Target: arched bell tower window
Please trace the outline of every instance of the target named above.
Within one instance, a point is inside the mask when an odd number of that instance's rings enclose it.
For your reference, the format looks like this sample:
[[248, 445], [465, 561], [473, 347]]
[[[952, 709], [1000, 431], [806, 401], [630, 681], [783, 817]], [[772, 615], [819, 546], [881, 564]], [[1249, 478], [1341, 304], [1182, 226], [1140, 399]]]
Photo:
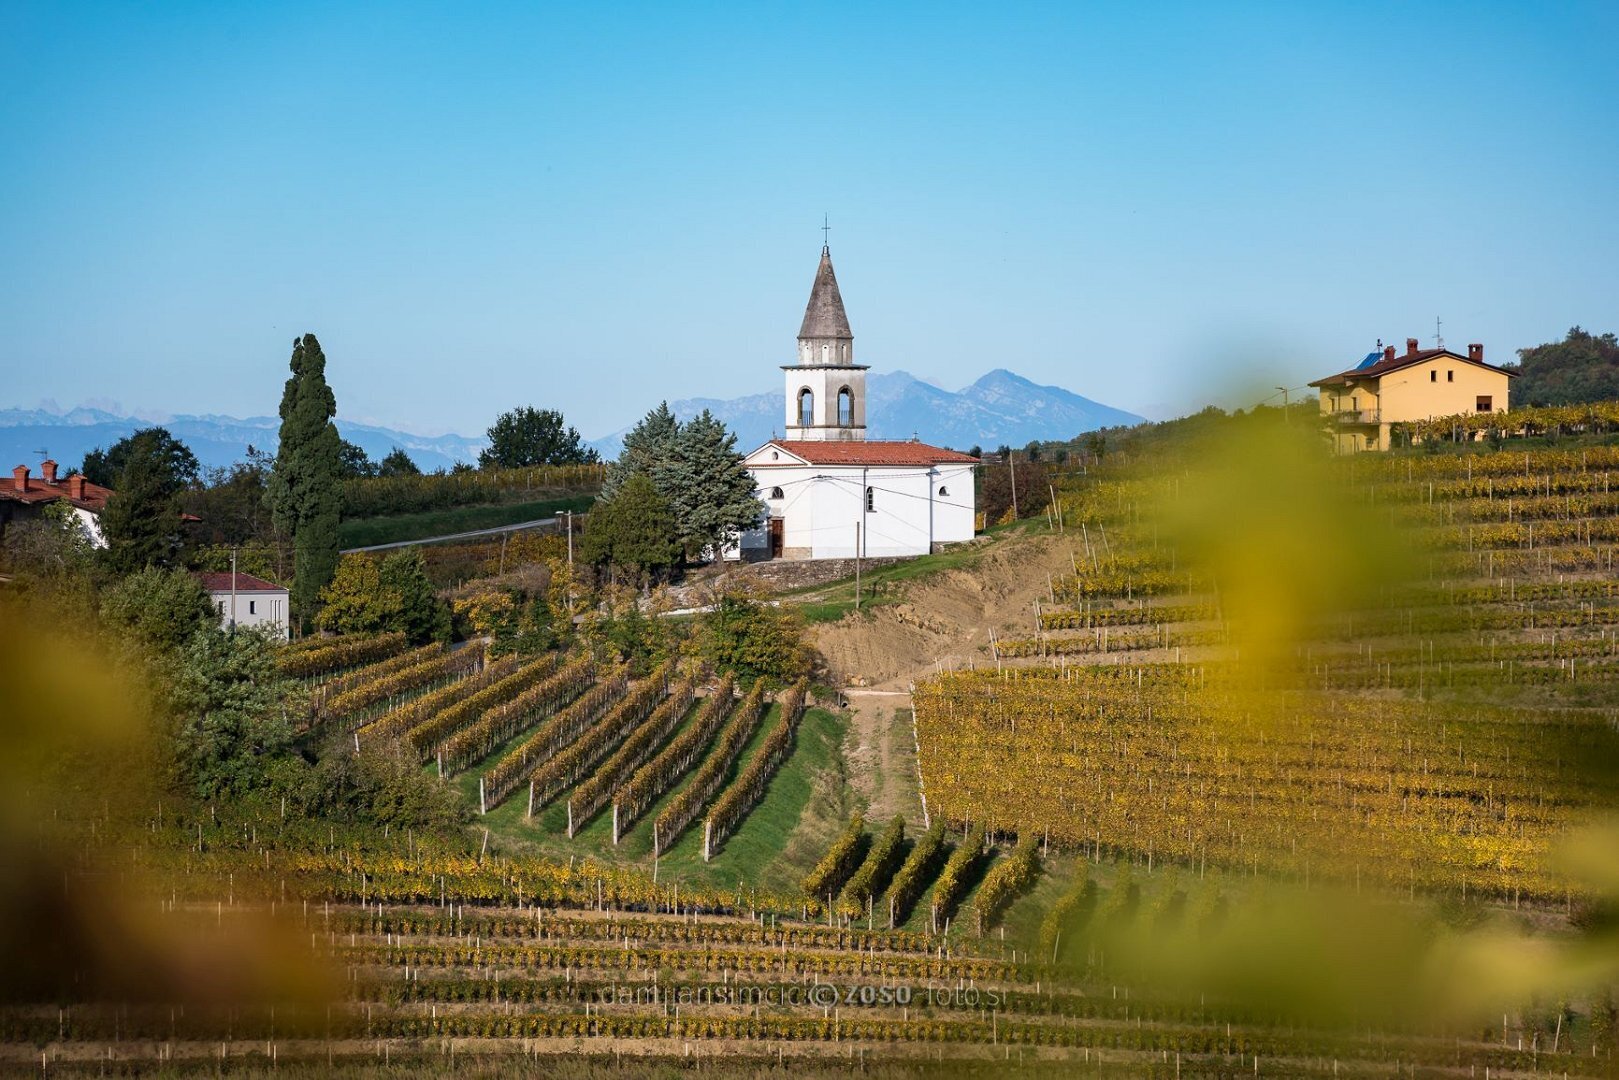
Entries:
[[813, 413], [814, 394], [809, 388], [802, 388], [798, 396], [798, 405], [799, 427], [812, 427], [814, 422]]
[[780, 486], [771, 488], [771, 490], [769, 498], [773, 500], [780, 500], [784, 498], [783, 490]]
[[849, 428], [853, 422], [853, 393], [849, 387], [845, 386], [838, 391], [837, 406], [838, 425]]

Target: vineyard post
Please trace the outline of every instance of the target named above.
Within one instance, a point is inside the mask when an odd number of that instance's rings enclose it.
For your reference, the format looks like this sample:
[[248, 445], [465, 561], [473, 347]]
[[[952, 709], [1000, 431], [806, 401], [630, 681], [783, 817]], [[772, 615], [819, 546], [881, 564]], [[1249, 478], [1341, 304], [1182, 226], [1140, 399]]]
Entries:
[[612, 841], [615, 848], [618, 844], [619, 840], [619, 803], [615, 800], [612, 806]]
[[479, 789], [480, 815], [487, 815], [487, 807], [485, 787], [485, 780], [481, 775], [478, 782]]
[[711, 860], [711, 850], [712, 818], [705, 819], [704, 826], [703, 853], [703, 858], [705, 863]]
[[855, 525], [855, 597], [854, 604], [855, 610], [859, 612], [861, 597], [861, 525], [858, 521]]
[[535, 787], [534, 780], [531, 778], [529, 790], [528, 806], [525, 818], [532, 819], [533, 815], [534, 798], [535, 794]]

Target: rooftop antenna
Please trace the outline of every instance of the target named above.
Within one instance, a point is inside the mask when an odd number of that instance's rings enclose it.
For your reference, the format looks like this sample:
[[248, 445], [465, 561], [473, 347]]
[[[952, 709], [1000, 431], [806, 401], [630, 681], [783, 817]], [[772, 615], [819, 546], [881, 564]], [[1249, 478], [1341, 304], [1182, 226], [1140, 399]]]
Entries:
[[1436, 348], [1440, 349], [1444, 349], [1444, 343], [1441, 332], [1442, 322], [1436, 315], [1436, 332], [1435, 336]]
[[829, 251], [829, 215], [823, 213], [823, 224], [822, 228], [823, 234], [823, 252]]

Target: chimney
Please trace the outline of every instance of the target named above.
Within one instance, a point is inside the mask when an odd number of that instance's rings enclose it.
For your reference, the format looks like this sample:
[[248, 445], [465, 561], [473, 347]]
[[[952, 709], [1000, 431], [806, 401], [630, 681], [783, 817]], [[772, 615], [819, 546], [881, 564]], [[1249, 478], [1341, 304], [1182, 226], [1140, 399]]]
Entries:
[[1468, 358], [1473, 361], [1480, 363], [1484, 363], [1484, 346], [1480, 343], [1473, 343], [1468, 345]]
[[26, 492], [28, 489], [29, 468], [25, 465], [20, 465], [15, 467], [13, 471], [14, 479], [14, 489], [18, 492]]
[[1419, 340], [1416, 338], [1406, 338], [1406, 356], [1415, 355], [1419, 350]]
[[1384, 352], [1384, 360], [1391, 361], [1395, 358], [1396, 352], [1395, 346], [1390, 345], [1385, 347]]
[[48, 459], [42, 462], [42, 476], [45, 484], [53, 486], [57, 483], [57, 463], [53, 460]]
[[67, 478], [69, 498], [73, 500], [83, 500], [85, 496], [85, 477], [81, 474], [76, 474]]

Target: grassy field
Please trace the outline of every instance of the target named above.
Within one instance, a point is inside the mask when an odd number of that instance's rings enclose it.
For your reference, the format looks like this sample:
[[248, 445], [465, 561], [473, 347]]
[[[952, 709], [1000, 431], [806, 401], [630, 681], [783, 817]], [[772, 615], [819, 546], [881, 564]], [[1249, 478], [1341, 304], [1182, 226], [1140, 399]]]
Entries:
[[429, 538], [480, 529], [491, 528], [554, 516], [563, 511], [587, 511], [594, 499], [588, 495], [573, 495], [519, 503], [461, 507], [439, 511], [345, 520], [340, 525], [340, 546], [345, 549]]

